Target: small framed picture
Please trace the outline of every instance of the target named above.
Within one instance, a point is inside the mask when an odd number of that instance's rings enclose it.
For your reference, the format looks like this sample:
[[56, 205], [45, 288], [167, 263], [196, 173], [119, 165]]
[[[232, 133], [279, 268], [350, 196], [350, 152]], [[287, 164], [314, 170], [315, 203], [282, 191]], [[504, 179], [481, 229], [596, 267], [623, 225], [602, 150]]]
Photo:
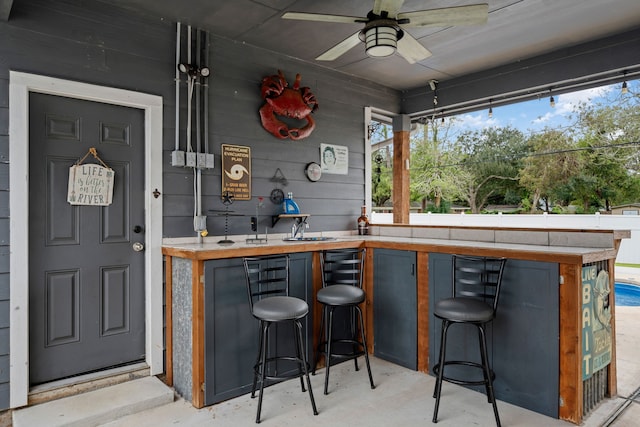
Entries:
[[321, 168], [323, 173], [332, 174], [348, 174], [348, 148], [349, 147], [329, 144], [320, 144]]

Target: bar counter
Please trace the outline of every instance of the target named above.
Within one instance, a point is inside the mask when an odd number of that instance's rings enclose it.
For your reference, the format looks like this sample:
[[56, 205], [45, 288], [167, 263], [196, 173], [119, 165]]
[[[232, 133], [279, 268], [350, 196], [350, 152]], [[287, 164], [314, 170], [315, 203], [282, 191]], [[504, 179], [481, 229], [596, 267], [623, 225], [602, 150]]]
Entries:
[[[243, 257], [278, 253], [311, 254], [312, 288], [306, 298], [312, 307], [313, 296], [320, 286], [319, 252], [325, 249], [367, 247], [367, 254], [364, 286], [367, 294], [364, 311], [369, 353], [375, 354], [376, 318], [374, 308], [375, 254], [386, 250], [415, 252], [416, 318], [417, 346], [417, 370], [429, 373], [430, 335], [430, 299], [429, 278], [436, 274], [433, 262], [450, 254], [505, 257], [514, 262], [537, 262], [557, 268], [558, 335], [557, 374], [557, 396], [552, 396], [558, 406], [556, 417], [579, 425], [589, 409], [585, 401], [594, 399], [585, 389], [583, 374], [583, 274], [584, 266], [597, 265], [599, 269], [611, 272], [609, 278], [612, 303], [614, 284], [614, 264], [621, 239], [630, 237], [629, 230], [521, 229], [505, 229], [468, 227], [373, 225], [368, 236], [360, 236], [349, 233], [331, 233], [332, 240], [291, 242], [282, 240], [282, 235], [269, 236], [269, 241], [263, 244], [245, 243], [246, 236], [231, 236], [235, 243], [228, 245], [217, 244], [218, 238], [205, 238], [200, 244], [193, 239], [166, 239], [162, 250], [165, 257], [167, 311], [166, 318], [166, 379], [197, 408], [207, 405], [205, 397], [206, 380], [205, 365], [211, 356], [205, 343], [205, 265], [210, 261], [239, 259]], [[616, 395], [615, 328], [615, 308], [611, 303], [612, 327], [611, 360], [606, 369], [606, 397]], [[320, 320], [320, 310], [313, 306], [312, 331], [317, 332]], [[188, 301], [175, 301], [186, 292]], [[430, 390], [425, 390], [425, 399], [431, 398]], [[313, 336], [314, 345], [319, 337]]]

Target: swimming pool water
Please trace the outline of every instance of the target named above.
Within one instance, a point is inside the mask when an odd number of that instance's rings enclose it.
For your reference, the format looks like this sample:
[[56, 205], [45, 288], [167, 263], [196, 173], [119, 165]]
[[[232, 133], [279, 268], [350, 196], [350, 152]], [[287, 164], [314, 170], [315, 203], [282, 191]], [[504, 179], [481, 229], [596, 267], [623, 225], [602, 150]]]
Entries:
[[640, 286], [636, 285], [629, 284], [623, 283], [615, 283], [615, 305], [620, 306], [640, 306]]

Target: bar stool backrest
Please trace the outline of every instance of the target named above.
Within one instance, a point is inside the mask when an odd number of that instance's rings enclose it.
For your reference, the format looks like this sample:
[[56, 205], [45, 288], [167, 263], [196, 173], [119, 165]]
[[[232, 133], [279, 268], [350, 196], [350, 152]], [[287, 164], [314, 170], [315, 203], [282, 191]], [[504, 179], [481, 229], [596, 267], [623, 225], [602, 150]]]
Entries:
[[321, 260], [322, 280], [323, 287], [340, 284], [356, 286], [362, 288], [363, 283], [364, 265], [364, 261], [366, 252], [365, 248], [357, 249], [326, 250], [322, 252]]
[[465, 297], [479, 299], [483, 301], [493, 308], [494, 314], [497, 309], [506, 258], [477, 257], [453, 255], [452, 265], [453, 289], [453, 297]]
[[244, 264], [248, 295], [252, 312], [254, 303], [261, 299], [276, 296], [289, 296], [289, 256], [285, 254], [283, 255], [276, 255], [256, 257], [248, 257], [244, 258]]

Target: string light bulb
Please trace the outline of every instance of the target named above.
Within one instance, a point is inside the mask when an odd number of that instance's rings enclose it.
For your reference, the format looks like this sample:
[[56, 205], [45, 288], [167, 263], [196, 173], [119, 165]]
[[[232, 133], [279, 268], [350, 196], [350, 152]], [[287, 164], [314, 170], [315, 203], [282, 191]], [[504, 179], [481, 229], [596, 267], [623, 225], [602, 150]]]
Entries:
[[550, 98], [550, 105], [553, 109], [556, 105], [555, 100], [553, 95], [551, 95]]
[[488, 114], [488, 118], [493, 118], [492, 101], [490, 98], [489, 103], [490, 107], [489, 108]]
[[628, 88], [627, 83], [625, 80], [622, 85], [621, 92], [623, 94], [627, 94], [628, 92]]

